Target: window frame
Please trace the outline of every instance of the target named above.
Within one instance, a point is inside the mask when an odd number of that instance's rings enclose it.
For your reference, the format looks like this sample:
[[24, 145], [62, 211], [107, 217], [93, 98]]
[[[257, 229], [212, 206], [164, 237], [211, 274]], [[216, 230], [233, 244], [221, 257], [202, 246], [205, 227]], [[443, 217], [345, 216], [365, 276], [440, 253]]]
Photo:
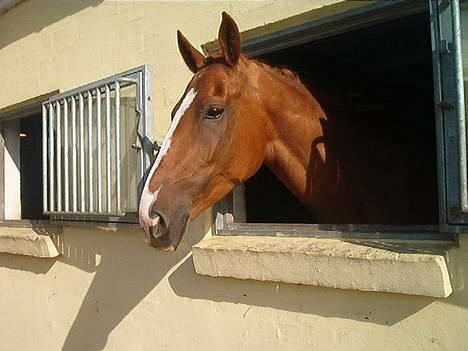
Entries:
[[56, 232], [56, 230], [61, 228], [61, 226], [53, 223], [49, 220], [12, 219], [5, 219], [5, 175], [4, 170], [5, 140], [3, 136], [3, 122], [14, 119], [19, 119], [41, 114], [42, 102], [50, 97], [59, 93], [58, 89], [4, 108], [0, 110], [0, 227], [9, 227], [32, 228], [35, 232], [46, 233]]
[[[138, 200], [141, 194], [142, 188], [149, 170], [153, 156], [154, 147], [153, 138], [153, 107], [152, 103], [153, 99], [153, 70], [151, 65], [142, 65], [107, 77], [51, 97], [43, 103], [46, 104], [50, 101], [55, 101], [65, 97], [93, 90], [100, 86], [109, 85], [119, 80], [123, 82], [130, 77], [141, 74], [140, 89], [136, 89], [136, 109], [140, 116], [140, 120], [138, 126], [138, 133], [143, 138], [139, 140], [139, 151], [143, 153], [143, 165], [139, 164], [137, 168], [141, 167], [142, 173], [142, 177], [138, 183], [137, 196]], [[59, 213], [50, 213], [50, 219], [52, 223], [75, 224], [93, 224], [111, 223], [138, 224], [138, 207], [135, 212], [126, 213], [123, 215], [100, 213], [101, 214], [79, 213], [81, 212], [63, 214]]]
[[[154, 121], [153, 106], [153, 69], [151, 65], [143, 65], [128, 70], [93, 82], [63, 93], [58, 90], [39, 96], [21, 103], [10, 106], [0, 111], [0, 124], [8, 120], [25, 118], [37, 114], [39, 119], [43, 112], [43, 104], [71, 93], [87, 90], [104, 83], [111, 82], [126, 76], [141, 73], [141, 87], [137, 89], [136, 105], [140, 112], [140, 123], [138, 127], [140, 152], [143, 152], [143, 175], [138, 183], [137, 199], [139, 199], [143, 185], [154, 157], [153, 125]], [[5, 141], [1, 132], [0, 134], [0, 226], [17, 227], [50, 228], [60, 227], [66, 225], [116, 227], [123, 227], [134, 228], [138, 226], [138, 216], [137, 212], [123, 216], [109, 215], [95, 215], [83, 214], [61, 215], [47, 214], [51, 217], [47, 220], [13, 219], [5, 219], [5, 193], [4, 188], [5, 184], [4, 163]]]
[[467, 159], [466, 122], [462, 50], [461, 43], [461, 35], [460, 0], [438, 0], [430, 2], [431, 12], [431, 20], [434, 50], [433, 51], [433, 68], [435, 80], [435, 102], [438, 107], [436, 110], [438, 137], [439, 193], [441, 207], [440, 216], [441, 231], [450, 232], [459, 232], [466, 230], [468, 222], [468, 182]]
[[[454, 241], [457, 234], [463, 227], [450, 225], [446, 217], [447, 200], [446, 183], [447, 185], [446, 168], [455, 166], [445, 164], [447, 151], [444, 136], [443, 114], [445, 105], [439, 95], [444, 77], [441, 71], [448, 69], [438, 56], [439, 43], [433, 43], [436, 50], [433, 51], [436, 113], [437, 148], [439, 208], [439, 225], [407, 225], [403, 226], [387, 225], [356, 225], [288, 224], [266, 223], [245, 223], [244, 199], [242, 186], [235, 188], [232, 192], [213, 207], [214, 218], [213, 231], [215, 235], [295, 236], [308, 237], [331, 238], [368, 239]], [[429, 10], [431, 18], [431, 33], [433, 40], [438, 40], [439, 11], [430, 0], [408, 1], [395, 2], [378, 2], [368, 5], [285, 28], [245, 40], [242, 45], [242, 50], [248, 57], [267, 53], [340, 34], [357, 29], [420, 13]], [[219, 49], [215, 42], [210, 42], [202, 46], [206, 54], [215, 52]], [[455, 0], [436, 0], [443, 2]]]

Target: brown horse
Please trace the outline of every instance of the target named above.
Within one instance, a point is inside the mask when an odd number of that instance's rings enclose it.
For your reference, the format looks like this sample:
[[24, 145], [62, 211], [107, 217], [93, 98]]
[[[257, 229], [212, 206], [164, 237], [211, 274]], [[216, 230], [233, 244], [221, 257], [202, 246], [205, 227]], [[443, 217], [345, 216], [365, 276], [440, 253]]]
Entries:
[[383, 215], [378, 206], [372, 206], [372, 196], [362, 193], [359, 186], [345, 186], [342, 180], [343, 173], [332, 142], [325, 138], [324, 131], [327, 124], [327, 115], [318, 101], [304, 86], [294, 73], [286, 69], [274, 68], [260, 62], [246, 58], [240, 51], [240, 37], [238, 27], [230, 16], [223, 11], [219, 34], [220, 54], [206, 58], [194, 48], [182, 34], [178, 32], [178, 46], [183, 59], [194, 75], [172, 113], [172, 123], [145, 184], [139, 208], [140, 222], [144, 230], [147, 242], [154, 247], [170, 252], [176, 249], [186, 229], [187, 223], [225, 196], [237, 185], [242, 183], [255, 174], [261, 165], [265, 164], [314, 215], [322, 223], [359, 223], [364, 212], [369, 222], [381, 222]]

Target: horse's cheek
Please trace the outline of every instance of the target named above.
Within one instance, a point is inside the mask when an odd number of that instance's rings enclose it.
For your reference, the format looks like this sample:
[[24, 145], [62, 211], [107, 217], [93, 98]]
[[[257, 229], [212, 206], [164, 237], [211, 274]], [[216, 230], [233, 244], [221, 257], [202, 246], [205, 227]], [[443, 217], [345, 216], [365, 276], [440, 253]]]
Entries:
[[218, 135], [211, 133], [204, 133], [200, 135], [200, 139], [197, 143], [198, 147], [198, 153], [200, 158], [203, 163], [207, 164], [214, 162], [217, 154], [219, 153], [218, 147], [220, 144], [220, 138]]
[[197, 143], [199, 150], [199, 155], [202, 161], [205, 163], [219, 162], [225, 153], [229, 151], [228, 139], [230, 139], [229, 135], [227, 135], [227, 125], [225, 119], [219, 123], [214, 123], [206, 128], [202, 128], [198, 134], [198, 139]]

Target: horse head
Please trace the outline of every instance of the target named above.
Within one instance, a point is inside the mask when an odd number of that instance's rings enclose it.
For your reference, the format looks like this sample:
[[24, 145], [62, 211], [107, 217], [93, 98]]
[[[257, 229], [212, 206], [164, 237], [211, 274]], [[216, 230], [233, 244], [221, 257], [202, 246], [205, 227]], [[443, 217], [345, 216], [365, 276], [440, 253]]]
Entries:
[[257, 72], [260, 65], [254, 64], [240, 53], [240, 35], [237, 25], [227, 13], [223, 12], [218, 38], [222, 53], [206, 57], [192, 46], [179, 30], [177, 34], [179, 50], [187, 66], [194, 74], [183, 95], [172, 111], [172, 122], [160, 150], [147, 178], [140, 201], [139, 212], [140, 223], [145, 233], [145, 239], [151, 246], [166, 251], [174, 251], [180, 242], [189, 221], [221, 199], [232, 190], [234, 186], [243, 182], [255, 173], [264, 161], [267, 151], [269, 126], [266, 116], [267, 112], [258, 89], [258, 85], [268, 86], [268, 82], [263, 81]]

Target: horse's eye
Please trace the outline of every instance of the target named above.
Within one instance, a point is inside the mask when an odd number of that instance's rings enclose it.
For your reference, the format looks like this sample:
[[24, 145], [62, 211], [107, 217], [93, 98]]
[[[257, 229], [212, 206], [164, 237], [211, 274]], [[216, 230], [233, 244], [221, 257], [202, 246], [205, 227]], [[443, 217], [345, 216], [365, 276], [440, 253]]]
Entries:
[[217, 119], [221, 117], [224, 111], [222, 108], [216, 107], [210, 107], [207, 112], [206, 114], [206, 118], [209, 119]]

